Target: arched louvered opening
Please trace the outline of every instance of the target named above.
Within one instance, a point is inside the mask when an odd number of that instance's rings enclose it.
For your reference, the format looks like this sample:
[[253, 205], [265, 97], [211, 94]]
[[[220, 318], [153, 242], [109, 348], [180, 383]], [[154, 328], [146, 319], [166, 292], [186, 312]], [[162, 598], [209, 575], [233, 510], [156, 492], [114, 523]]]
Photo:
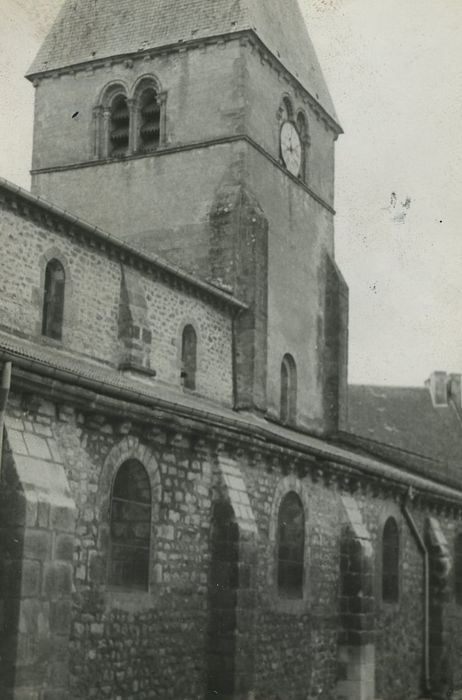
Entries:
[[126, 96], [122, 94], [118, 94], [113, 100], [111, 104], [110, 117], [109, 144], [109, 155], [114, 157], [127, 155], [129, 151], [130, 113]]
[[64, 300], [65, 292], [65, 272], [61, 263], [57, 259], [53, 259], [46, 265], [45, 275], [44, 294], [42, 316], [42, 335], [57, 340], [61, 340], [63, 331]]
[[294, 112], [291, 100], [286, 96], [282, 98], [281, 109], [281, 113], [282, 121], [288, 121], [286, 120], [292, 121], [293, 119]]
[[182, 365], [182, 377], [184, 387], [191, 390], [195, 390], [196, 386], [197, 354], [197, 337], [196, 332], [193, 326], [189, 324], [183, 329], [181, 355]]
[[454, 561], [454, 573], [455, 595], [456, 602], [460, 605], [462, 605], [462, 533], [457, 535], [455, 542]]
[[296, 124], [302, 146], [302, 158], [299, 177], [302, 181], [306, 181], [307, 175], [308, 153], [309, 142], [308, 131], [308, 126], [306, 117], [303, 112], [299, 112], [297, 116], [297, 120]]
[[391, 517], [386, 520], [383, 530], [382, 543], [382, 598], [384, 602], [393, 603], [399, 601], [399, 561], [400, 557], [399, 534], [398, 526], [394, 518]]
[[294, 424], [296, 421], [297, 397], [297, 373], [295, 361], [291, 355], [288, 354], [284, 356], [281, 366], [281, 376], [280, 383], [281, 387], [280, 404], [280, 418], [282, 423], [287, 424]]
[[278, 592], [281, 597], [295, 599], [303, 598], [304, 573], [305, 533], [305, 519], [303, 505], [299, 497], [295, 492], [291, 491], [282, 499], [278, 516], [278, 553], [277, 572]]
[[148, 475], [141, 463], [136, 460], [132, 459], [122, 464], [117, 473], [113, 485], [111, 501], [109, 583], [114, 586], [147, 590], [149, 585], [150, 538], [151, 530], [151, 490]]
[[148, 88], [143, 91], [140, 99], [139, 118], [140, 124], [139, 141], [140, 149], [144, 151], [156, 150], [160, 143], [161, 117], [161, 106], [158, 97], [157, 91], [153, 88]]

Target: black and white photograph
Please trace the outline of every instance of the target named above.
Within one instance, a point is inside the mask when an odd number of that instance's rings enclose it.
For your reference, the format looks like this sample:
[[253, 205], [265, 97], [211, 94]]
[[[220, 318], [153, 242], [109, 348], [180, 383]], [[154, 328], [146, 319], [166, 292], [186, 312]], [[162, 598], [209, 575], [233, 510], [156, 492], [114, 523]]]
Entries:
[[462, 700], [462, 2], [453, 0], [0, 0], [0, 700]]

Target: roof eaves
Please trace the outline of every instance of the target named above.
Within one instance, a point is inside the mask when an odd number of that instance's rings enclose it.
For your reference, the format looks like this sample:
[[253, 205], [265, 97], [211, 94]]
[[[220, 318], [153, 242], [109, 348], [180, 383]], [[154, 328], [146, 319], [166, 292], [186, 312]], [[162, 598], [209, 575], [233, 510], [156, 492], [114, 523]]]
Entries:
[[65, 73], [73, 70], [84, 69], [90, 64], [96, 67], [105, 64], [110, 58], [113, 63], [135, 58], [141, 59], [147, 55], [168, 53], [182, 49], [193, 48], [204, 44], [214, 44], [221, 40], [229, 41], [238, 39], [244, 36], [251, 36], [261, 49], [265, 50], [277, 66], [278, 70], [290, 75], [299, 88], [317, 107], [337, 135], [342, 135], [344, 131], [339, 123], [336, 113], [330, 114], [320, 102], [281, 61], [271, 50], [253, 28], [247, 28], [232, 32], [222, 33], [205, 37], [189, 39], [149, 48], [145, 47], [141, 50], [112, 55], [86, 59], [76, 62], [57, 67], [40, 70], [30, 70], [24, 75], [31, 83], [38, 78], [49, 77], [57, 73]]
[[10, 194], [21, 198], [31, 204], [39, 207], [69, 223], [77, 226], [91, 236], [104, 243], [109, 244], [122, 251], [131, 255], [156, 268], [162, 272], [180, 279], [188, 285], [202, 291], [204, 293], [210, 295], [224, 304], [242, 310], [249, 308], [243, 301], [211, 284], [198, 279], [180, 268], [151, 253], [146, 253], [113, 235], [89, 223], [73, 214], [54, 205], [39, 196], [34, 195], [19, 186], [0, 177], [0, 189], [6, 190]]

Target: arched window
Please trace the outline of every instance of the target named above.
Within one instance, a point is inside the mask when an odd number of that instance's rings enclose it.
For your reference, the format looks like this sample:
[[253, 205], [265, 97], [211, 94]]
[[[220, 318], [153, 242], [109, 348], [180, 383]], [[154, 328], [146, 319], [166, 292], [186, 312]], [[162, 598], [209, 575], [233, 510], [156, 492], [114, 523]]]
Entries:
[[277, 579], [279, 596], [286, 598], [303, 598], [304, 567], [305, 531], [305, 519], [302, 502], [297, 494], [292, 491], [283, 498], [279, 509], [278, 520], [278, 566]]
[[58, 340], [62, 340], [64, 305], [65, 283], [65, 273], [62, 265], [57, 259], [51, 259], [46, 266], [42, 318], [42, 335]]
[[110, 112], [109, 145], [108, 151], [110, 156], [114, 157], [127, 155], [129, 151], [130, 114], [126, 96], [122, 94], [117, 94], [113, 99], [111, 103]]
[[197, 352], [197, 336], [195, 330], [192, 325], [189, 324], [183, 329], [181, 354], [183, 383], [184, 387], [191, 390], [195, 390], [196, 386]]
[[457, 535], [455, 542], [454, 565], [455, 598], [458, 604], [462, 605], [462, 533]]
[[147, 590], [149, 583], [149, 566], [151, 519], [151, 490], [148, 476], [142, 464], [136, 460], [132, 459], [122, 464], [117, 473], [113, 485], [111, 500], [110, 533], [110, 551], [109, 584], [116, 586]]
[[291, 355], [286, 354], [283, 359], [281, 366], [281, 375], [280, 418], [282, 423], [289, 424], [294, 424], [296, 420], [297, 396], [297, 374], [295, 361]]
[[148, 151], [156, 149], [160, 145], [161, 115], [161, 105], [159, 101], [157, 91], [152, 87], [146, 89], [142, 92], [139, 104], [139, 148], [143, 151]]
[[302, 159], [299, 176], [302, 181], [305, 182], [307, 178], [307, 171], [308, 149], [309, 144], [308, 131], [307, 120], [305, 115], [303, 112], [299, 112], [297, 116], [297, 122], [296, 120], [297, 129], [300, 139], [302, 146]]
[[384, 602], [397, 602], [399, 599], [399, 562], [400, 558], [399, 545], [399, 534], [398, 527], [395, 518], [391, 517], [386, 520], [383, 530], [382, 545], [382, 598]]

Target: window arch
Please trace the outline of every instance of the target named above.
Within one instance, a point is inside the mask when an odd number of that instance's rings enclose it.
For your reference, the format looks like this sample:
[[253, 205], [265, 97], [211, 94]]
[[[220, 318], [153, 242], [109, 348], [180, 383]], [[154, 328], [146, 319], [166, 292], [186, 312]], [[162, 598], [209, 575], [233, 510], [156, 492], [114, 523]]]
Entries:
[[114, 157], [127, 155], [129, 153], [130, 139], [130, 112], [128, 102], [126, 95], [122, 93], [118, 93], [113, 98], [110, 105], [109, 123], [110, 121], [109, 132], [108, 155]]
[[393, 517], [389, 517], [384, 524], [382, 539], [382, 598], [384, 602], [398, 602], [399, 598], [399, 571], [400, 555], [399, 532], [397, 522]]
[[42, 318], [42, 335], [57, 340], [61, 340], [63, 331], [64, 302], [65, 290], [65, 273], [63, 265], [57, 259], [53, 258], [46, 266], [45, 275], [43, 303]]
[[283, 497], [279, 509], [278, 517], [277, 562], [277, 578], [278, 592], [281, 597], [298, 599], [303, 597], [305, 538], [305, 518], [303, 505], [297, 493], [291, 491]]
[[283, 96], [280, 109], [280, 115], [281, 121], [293, 120], [293, 116], [294, 112], [291, 100], [288, 96]]
[[197, 335], [195, 329], [190, 323], [184, 327], [182, 335], [181, 355], [183, 384], [186, 389], [195, 390], [196, 386], [197, 354]]
[[290, 354], [286, 354], [281, 364], [280, 395], [280, 418], [282, 423], [289, 424], [293, 424], [296, 420], [297, 398], [297, 373], [295, 361]]
[[116, 586], [146, 590], [149, 586], [149, 569], [152, 501], [150, 484], [148, 475], [142, 464], [135, 459], [129, 459], [122, 464], [118, 470], [113, 483], [110, 510], [110, 543], [109, 584]]
[[455, 592], [455, 596], [456, 602], [460, 605], [462, 605], [462, 533], [459, 533], [455, 540], [454, 563], [454, 574]]

